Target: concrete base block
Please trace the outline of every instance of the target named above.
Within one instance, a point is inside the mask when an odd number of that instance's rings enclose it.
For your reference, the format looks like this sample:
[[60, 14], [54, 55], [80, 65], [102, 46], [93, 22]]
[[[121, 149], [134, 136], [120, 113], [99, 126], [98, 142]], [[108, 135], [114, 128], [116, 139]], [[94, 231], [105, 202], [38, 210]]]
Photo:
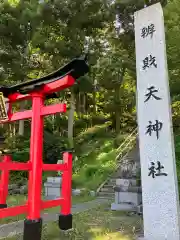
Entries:
[[136, 180], [134, 179], [117, 179], [116, 181], [116, 185], [119, 186], [127, 187], [132, 186], [136, 186]]
[[80, 196], [81, 194], [81, 189], [73, 189], [72, 191], [72, 195], [75, 196]]
[[62, 177], [47, 177], [47, 183], [55, 183], [61, 185], [62, 179]]
[[135, 209], [134, 205], [123, 203], [119, 204], [113, 203], [111, 205], [111, 210], [116, 211], [125, 211], [134, 210]]
[[142, 195], [140, 193], [132, 192], [115, 192], [115, 202], [116, 204], [127, 203], [133, 203], [131, 204], [137, 206], [141, 204], [142, 200]]
[[45, 196], [45, 199], [48, 200], [54, 200], [58, 198], [60, 198], [54, 195], [48, 195], [50, 196]]

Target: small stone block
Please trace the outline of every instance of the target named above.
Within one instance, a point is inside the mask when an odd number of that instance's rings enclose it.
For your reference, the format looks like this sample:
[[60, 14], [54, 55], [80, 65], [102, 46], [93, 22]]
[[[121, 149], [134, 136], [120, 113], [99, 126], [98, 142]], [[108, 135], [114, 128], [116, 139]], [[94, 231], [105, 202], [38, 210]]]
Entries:
[[45, 196], [45, 199], [48, 200], [53, 200], [57, 199], [57, 196], [51, 195]]
[[137, 206], [139, 205], [141, 200], [138, 193], [122, 192], [120, 192], [119, 195], [119, 203], [129, 203], [129, 202], [136, 206]]
[[59, 183], [51, 182], [53, 183], [47, 182], [45, 184], [44, 182], [45, 192], [45, 196], [47, 197], [52, 196], [56, 196], [54, 197], [59, 198], [61, 196], [60, 191], [61, 193], [60, 185]]
[[127, 187], [130, 186], [136, 186], [136, 180], [134, 179], [117, 179], [116, 181], [116, 185], [121, 186]]
[[111, 210], [116, 211], [125, 211], [134, 210], [134, 206], [133, 205], [124, 203], [120, 204], [112, 203], [111, 206]]
[[54, 183], [61, 184], [62, 180], [62, 177], [48, 177], [47, 180], [48, 183]]
[[130, 183], [130, 180], [126, 179], [117, 179], [116, 182], [117, 187], [118, 186], [129, 187]]
[[96, 192], [94, 191], [90, 191], [90, 196], [95, 197], [96, 196]]
[[115, 192], [115, 203], [118, 204], [119, 204], [120, 201], [119, 196], [119, 192]]
[[72, 191], [72, 195], [75, 196], [79, 196], [81, 194], [81, 190], [79, 189], [73, 189]]

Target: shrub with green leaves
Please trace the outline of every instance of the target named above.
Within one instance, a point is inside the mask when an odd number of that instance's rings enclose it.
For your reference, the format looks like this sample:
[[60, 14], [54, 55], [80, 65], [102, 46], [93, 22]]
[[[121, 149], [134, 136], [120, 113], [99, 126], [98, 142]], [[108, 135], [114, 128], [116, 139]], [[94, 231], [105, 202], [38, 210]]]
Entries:
[[[44, 133], [44, 142], [43, 157], [43, 161], [46, 163], [57, 163], [58, 159], [62, 159], [62, 154], [67, 148], [67, 143], [66, 139], [61, 137], [57, 134], [53, 134], [46, 131]], [[29, 154], [30, 148], [30, 140], [29, 136], [25, 135], [27, 136], [18, 136], [11, 138], [7, 138], [6, 140], [6, 144], [9, 149], [11, 149], [12, 157], [13, 161], [22, 162], [27, 162], [30, 158]], [[11, 181], [13, 182], [20, 183], [26, 180], [27, 180], [28, 175], [27, 171], [12, 171], [11, 176]]]
[[58, 134], [54, 134], [46, 132], [44, 134], [44, 162], [49, 163], [57, 163], [58, 160], [62, 159], [62, 154], [65, 150], [66, 151], [68, 144], [67, 138], [60, 137]]

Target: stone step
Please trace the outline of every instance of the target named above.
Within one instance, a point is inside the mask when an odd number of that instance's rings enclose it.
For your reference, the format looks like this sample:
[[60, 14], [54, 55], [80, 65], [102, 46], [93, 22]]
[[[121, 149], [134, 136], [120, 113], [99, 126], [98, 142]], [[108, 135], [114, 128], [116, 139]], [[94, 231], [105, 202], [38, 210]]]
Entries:
[[116, 180], [119, 178], [114, 178], [116, 179], [112, 179], [109, 183], [111, 185], [116, 185]]
[[103, 187], [101, 190], [101, 192], [107, 192], [114, 193], [114, 189], [113, 188], [109, 188]]
[[111, 177], [113, 177], [118, 174], [120, 174], [121, 171], [119, 170], [115, 172], [114, 172], [113, 176]]
[[[135, 162], [135, 159], [129, 159], [126, 161], [131, 162]], [[117, 161], [117, 162], [120, 166], [122, 163], [122, 161]]]
[[117, 178], [113, 176], [109, 181], [110, 182], [116, 182], [116, 180]]
[[135, 211], [136, 210], [134, 205], [123, 203], [119, 204], [113, 203], [111, 205], [111, 210], [116, 211]]
[[118, 158], [119, 167], [113, 174], [113, 175], [106, 183], [101, 189], [99, 193], [99, 195], [106, 194], [107, 197], [109, 193], [111, 195], [113, 196], [113, 199], [115, 194], [114, 192], [114, 188], [116, 185], [116, 180], [120, 178], [121, 172], [121, 165], [124, 161], [131, 162], [136, 162], [137, 159], [139, 159], [139, 155], [138, 150], [139, 152], [139, 146], [135, 147], [125, 156], [120, 156], [119, 160]]
[[114, 201], [114, 197], [108, 196], [97, 196], [98, 199], [107, 199], [111, 201], [112, 203]]
[[111, 186], [115, 186], [116, 184], [116, 179], [114, 180], [112, 180], [107, 183], [107, 185]]
[[115, 180], [114, 175], [108, 180], [110, 181], [114, 181]]
[[112, 176], [117, 179], [120, 178], [121, 178], [120, 173], [116, 173]]
[[[112, 181], [110, 181], [106, 184], [109, 186], [113, 186], [112, 187], [116, 185], [116, 180]], [[105, 186], [105, 185], [104, 184], [104, 186]]]
[[118, 162], [118, 163], [122, 163], [124, 161], [122, 160], [126, 160], [125, 159], [130, 161], [134, 161], [134, 155], [133, 157], [129, 156], [129, 158], [127, 155], [127, 157], [123, 159], [121, 158]]
[[107, 184], [109, 183], [106, 184], [102, 187], [108, 188], [112, 188], [113, 190], [113, 187], [117, 184]]
[[115, 194], [110, 192], [99, 192], [98, 195], [101, 196], [110, 196], [114, 197]]

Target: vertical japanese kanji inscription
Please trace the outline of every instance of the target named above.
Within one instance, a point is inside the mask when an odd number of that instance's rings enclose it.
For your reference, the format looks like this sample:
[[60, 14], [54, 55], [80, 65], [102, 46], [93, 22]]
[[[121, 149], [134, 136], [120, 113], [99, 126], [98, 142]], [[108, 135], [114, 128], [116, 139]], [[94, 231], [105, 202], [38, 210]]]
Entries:
[[176, 168], [173, 138], [169, 88], [165, 38], [163, 11], [160, 3], [156, 3], [135, 13], [135, 34], [136, 56], [137, 82], [137, 111], [138, 119], [139, 139], [140, 153], [142, 186], [143, 204], [144, 239], [149, 240], [180, 240], [179, 215], [180, 217]]

